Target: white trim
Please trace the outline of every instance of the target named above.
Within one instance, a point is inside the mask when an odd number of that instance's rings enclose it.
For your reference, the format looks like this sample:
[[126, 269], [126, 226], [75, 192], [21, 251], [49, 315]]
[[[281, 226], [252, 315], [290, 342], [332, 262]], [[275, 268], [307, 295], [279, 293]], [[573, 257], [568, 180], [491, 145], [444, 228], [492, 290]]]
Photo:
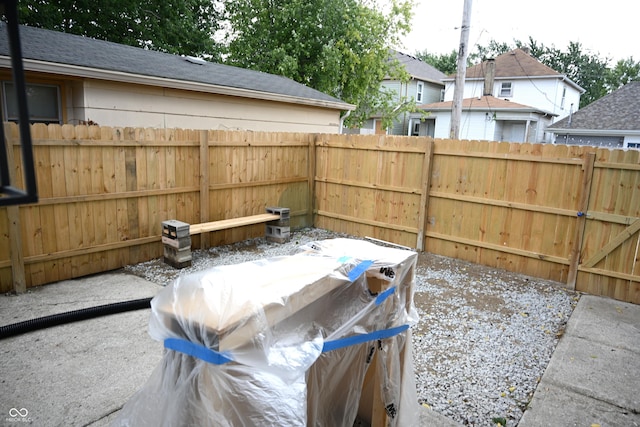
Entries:
[[[166, 87], [170, 88], [255, 99], [305, 105], [338, 110], [355, 110], [356, 106], [348, 103], [319, 100], [252, 90], [219, 85], [143, 75], [64, 64], [28, 59], [23, 59], [23, 64], [25, 71], [29, 71], [97, 79], [152, 86]], [[11, 67], [10, 57], [0, 55], [0, 67], [7, 68]]]

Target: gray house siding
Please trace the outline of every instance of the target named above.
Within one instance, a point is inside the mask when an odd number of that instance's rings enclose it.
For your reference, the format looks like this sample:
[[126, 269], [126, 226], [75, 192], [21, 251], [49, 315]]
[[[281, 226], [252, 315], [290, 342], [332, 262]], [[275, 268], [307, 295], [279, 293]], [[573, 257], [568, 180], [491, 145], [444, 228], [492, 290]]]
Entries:
[[441, 94], [444, 87], [427, 83], [425, 83], [425, 88], [424, 99], [423, 103], [430, 103], [437, 102], [441, 101]]
[[[426, 104], [440, 101], [441, 92], [443, 86], [436, 84], [415, 79], [410, 80], [406, 85], [395, 81], [393, 85], [389, 82], [384, 85], [394, 89], [408, 100], [416, 100], [416, 105]], [[410, 130], [409, 125], [410, 113], [402, 113], [395, 118], [393, 126], [388, 132], [393, 135], [409, 135]], [[419, 83], [422, 83], [422, 101], [418, 102], [416, 98]], [[396, 99], [399, 107], [400, 103], [400, 94]]]
[[[394, 92], [395, 107], [399, 109], [404, 101], [415, 100], [417, 105], [433, 103], [440, 101], [442, 91], [445, 86], [442, 80], [446, 75], [425, 62], [413, 56], [396, 51], [391, 51], [392, 55], [411, 77], [409, 81], [405, 83], [387, 78], [381, 84], [382, 89]], [[410, 135], [412, 130], [411, 128], [411, 113], [401, 113], [396, 116], [392, 126], [386, 131], [390, 134], [397, 135]], [[419, 84], [422, 86], [421, 99], [417, 100]]]

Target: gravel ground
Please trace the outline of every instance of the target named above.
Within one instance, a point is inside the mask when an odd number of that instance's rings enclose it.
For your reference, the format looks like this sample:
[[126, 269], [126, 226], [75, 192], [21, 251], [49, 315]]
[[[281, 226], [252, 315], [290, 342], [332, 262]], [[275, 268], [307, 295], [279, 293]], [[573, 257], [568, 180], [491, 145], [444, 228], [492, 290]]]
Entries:
[[[541, 378], [579, 296], [562, 288], [559, 284], [422, 252], [418, 259], [416, 282], [415, 304], [421, 320], [413, 329], [414, 360], [419, 402], [464, 425], [474, 426], [517, 425]], [[267, 257], [291, 254], [298, 245], [317, 240], [348, 236], [318, 229], [303, 229], [292, 233], [290, 241], [284, 244], [269, 243], [262, 239], [254, 239], [235, 244], [193, 252], [192, 267], [177, 271], [159, 259], [127, 267], [127, 271], [166, 286], [179, 275], [186, 274], [216, 265], [233, 264]]]

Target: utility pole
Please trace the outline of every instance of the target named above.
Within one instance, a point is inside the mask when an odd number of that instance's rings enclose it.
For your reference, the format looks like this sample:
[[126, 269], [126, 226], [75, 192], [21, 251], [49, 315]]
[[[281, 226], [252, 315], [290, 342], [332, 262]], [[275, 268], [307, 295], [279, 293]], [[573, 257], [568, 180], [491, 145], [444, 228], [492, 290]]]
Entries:
[[466, 71], [466, 65], [468, 53], [468, 44], [470, 28], [470, 19], [472, 0], [464, 0], [462, 24], [461, 29], [460, 44], [457, 57], [457, 68], [451, 114], [450, 139], [459, 139], [463, 97], [464, 93], [464, 86]]

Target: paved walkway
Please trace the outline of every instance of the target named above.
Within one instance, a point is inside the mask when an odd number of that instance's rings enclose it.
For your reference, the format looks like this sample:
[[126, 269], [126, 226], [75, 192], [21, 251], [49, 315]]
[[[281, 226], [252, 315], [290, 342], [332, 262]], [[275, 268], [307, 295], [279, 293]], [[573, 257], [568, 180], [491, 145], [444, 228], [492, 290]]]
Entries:
[[633, 427], [640, 426], [640, 306], [600, 297], [583, 295], [569, 320], [566, 330], [557, 347], [529, 406], [518, 426], [523, 427], [556, 426], [620, 426]]
[[[118, 323], [108, 316], [9, 338], [0, 342], [0, 425], [15, 426], [30, 420], [34, 426], [106, 426], [132, 394], [140, 388], [159, 364], [162, 354], [162, 345], [150, 339], [147, 333], [148, 309], [118, 315]], [[620, 302], [600, 297], [583, 296], [576, 308], [528, 409], [518, 427], [561, 426], [640, 426], [640, 306]], [[40, 287], [18, 297], [0, 295], [0, 326], [51, 314], [104, 304], [154, 296], [162, 287], [136, 277], [118, 272]], [[432, 411], [423, 409], [421, 426], [453, 427], [458, 424]]]

